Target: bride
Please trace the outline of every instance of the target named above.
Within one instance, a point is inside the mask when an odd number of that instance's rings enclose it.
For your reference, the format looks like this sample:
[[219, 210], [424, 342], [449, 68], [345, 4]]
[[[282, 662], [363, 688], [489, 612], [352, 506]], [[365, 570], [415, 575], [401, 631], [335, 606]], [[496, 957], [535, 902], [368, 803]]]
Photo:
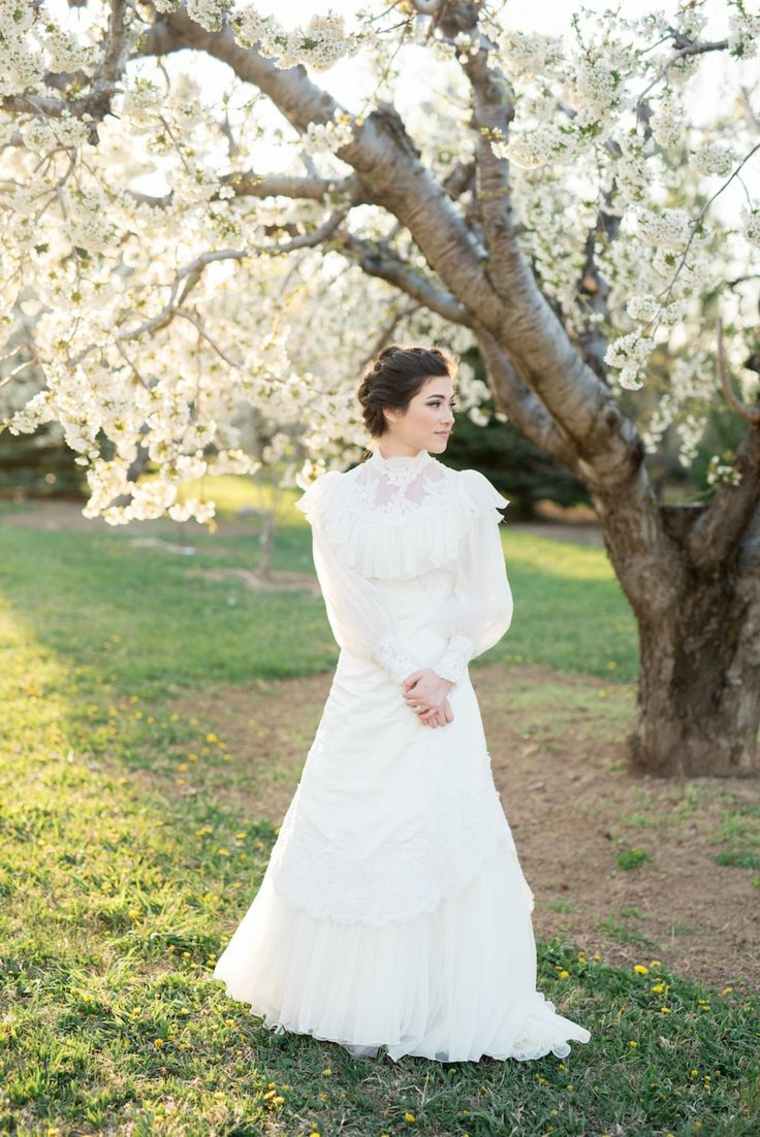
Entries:
[[273, 1031], [302, 1033], [341, 1044], [355, 1057], [416, 1055], [443, 1062], [478, 1061], [482, 1055], [523, 1060], [570, 1054], [569, 1040], [588, 1043], [591, 1032], [565, 1017], [536, 989], [537, 963], [531, 913], [534, 903], [494, 781], [478, 703], [467, 662], [496, 644], [511, 624], [513, 605], [498, 529], [507, 500], [475, 469], [456, 471], [438, 461], [453, 427], [452, 364], [438, 349], [393, 347], [382, 350], [358, 390], [364, 421], [374, 442], [370, 457], [347, 472], [328, 470], [314, 481], [296, 503], [312, 526], [313, 558], [331, 628], [341, 652], [321, 718], [259, 889], [212, 972], [233, 999], [245, 1002]]

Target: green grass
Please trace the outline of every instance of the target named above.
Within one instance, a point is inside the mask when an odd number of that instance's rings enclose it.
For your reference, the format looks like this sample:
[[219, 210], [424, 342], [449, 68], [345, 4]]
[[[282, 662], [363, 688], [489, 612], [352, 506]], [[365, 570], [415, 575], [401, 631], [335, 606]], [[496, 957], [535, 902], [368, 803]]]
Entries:
[[[197, 527], [174, 544], [190, 542], [197, 552], [191, 557], [141, 547], [124, 532], [93, 534], [7, 530], [0, 567], [0, 589], [35, 639], [64, 658], [141, 693], [159, 694], [200, 682], [243, 682], [252, 674], [280, 678], [332, 668], [338, 656], [320, 598], [301, 591], [276, 593], [252, 591], [236, 578], [216, 582], [193, 575], [196, 569], [255, 568], [260, 555], [256, 536], [216, 537]], [[507, 532], [503, 538], [516, 609], [511, 628], [500, 644], [473, 662], [474, 669], [486, 662], [546, 664], [559, 670], [600, 675], [615, 681], [633, 680], [637, 672], [635, 623], [602, 552]], [[305, 525], [282, 525], [275, 544], [273, 568], [302, 572], [311, 571], [310, 533]], [[295, 625], [299, 630], [295, 652], [290, 630]]]
[[[760, 1000], [706, 990], [642, 956], [647, 972], [612, 968], [558, 938], [539, 945], [539, 987], [564, 1013], [589, 1027], [593, 1040], [562, 1062], [551, 1056], [534, 1063], [492, 1062], [443, 1066], [419, 1059], [356, 1062], [338, 1047], [301, 1036], [273, 1035], [209, 977], [214, 962], [256, 890], [277, 832], [269, 822], [221, 806], [210, 788], [221, 771], [243, 764], [197, 722], [172, 713], [166, 699], [179, 689], [305, 674], [333, 666], [335, 655], [320, 602], [306, 594], [258, 595], [235, 584], [199, 581], [188, 570], [202, 562], [134, 548], [122, 531], [109, 535], [39, 533], [0, 529], [0, 756], [0, 1133], [29, 1137], [101, 1134], [136, 1137], [258, 1137], [265, 1134], [371, 1137], [409, 1133], [478, 1137], [516, 1132], [525, 1137], [599, 1137], [624, 1132], [643, 1137], [745, 1137], [754, 1132], [760, 1104], [757, 1025]], [[619, 658], [618, 675], [634, 667], [632, 635], [622, 650], [615, 621], [626, 622], [625, 606], [609, 582], [603, 552], [571, 550], [505, 533], [516, 596], [523, 609], [508, 637], [527, 660], [574, 668], [566, 636], [602, 667]], [[277, 566], [302, 570], [309, 562], [308, 531], [295, 525], [278, 535]], [[230, 556], [255, 560], [254, 542], [226, 539]], [[197, 759], [190, 779], [177, 780], [178, 756], [191, 750]], [[747, 840], [733, 825], [725, 838]], [[543, 626], [552, 612], [560, 628]]]

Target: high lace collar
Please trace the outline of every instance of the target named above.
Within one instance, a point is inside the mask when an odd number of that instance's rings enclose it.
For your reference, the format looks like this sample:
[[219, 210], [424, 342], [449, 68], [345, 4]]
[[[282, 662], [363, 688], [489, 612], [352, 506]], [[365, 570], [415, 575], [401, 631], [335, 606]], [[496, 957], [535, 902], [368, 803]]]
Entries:
[[372, 457], [367, 462], [396, 484], [406, 484], [417, 476], [423, 467], [434, 460], [427, 450], [421, 449], [415, 456], [397, 455], [383, 457], [379, 447], [372, 448]]

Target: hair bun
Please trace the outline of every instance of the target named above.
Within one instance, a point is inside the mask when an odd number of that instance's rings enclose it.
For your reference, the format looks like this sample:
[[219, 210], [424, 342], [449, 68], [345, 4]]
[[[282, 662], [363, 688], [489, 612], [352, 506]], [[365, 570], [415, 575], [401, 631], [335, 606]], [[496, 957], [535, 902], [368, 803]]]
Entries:
[[385, 359], [391, 356], [400, 349], [399, 345], [391, 344], [380, 351], [376, 358], [376, 365]]

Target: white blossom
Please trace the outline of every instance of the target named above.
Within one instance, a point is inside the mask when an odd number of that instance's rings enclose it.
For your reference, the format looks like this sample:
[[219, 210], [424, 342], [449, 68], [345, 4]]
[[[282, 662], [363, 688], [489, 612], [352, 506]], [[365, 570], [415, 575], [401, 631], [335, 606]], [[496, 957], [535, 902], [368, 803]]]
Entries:
[[756, 208], [751, 211], [744, 210], [742, 215], [743, 231], [745, 237], [751, 244], [760, 246], [760, 208]]
[[743, 5], [736, 5], [731, 8], [728, 17], [728, 36], [729, 52], [743, 60], [753, 59], [757, 56], [760, 45], [760, 13], [748, 13]]
[[691, 152], [690, 160], [696, 172], [705, 175], [714, 175], [725, 176], [730, 173], [736, 162], [736, 156], [733, 148], [729, 145], [716, 142], [706, 142]]
[[681, 208], [656, 210], [639, 207], [632, 210], [632, 217], [636, 225], [636, 234], [646, 244], [661, 248], [681, 250], [687, 242], [692, 219], [687, 211]]
[[652, 134], [656, 142], [663, 147], [671, 147], [680, 144], [684, 139], [684, 125], [686, 121], [683, 105], [678, 104], [671, 96], [665, 96], [654, 104], [653, 113], [650, 123]]

